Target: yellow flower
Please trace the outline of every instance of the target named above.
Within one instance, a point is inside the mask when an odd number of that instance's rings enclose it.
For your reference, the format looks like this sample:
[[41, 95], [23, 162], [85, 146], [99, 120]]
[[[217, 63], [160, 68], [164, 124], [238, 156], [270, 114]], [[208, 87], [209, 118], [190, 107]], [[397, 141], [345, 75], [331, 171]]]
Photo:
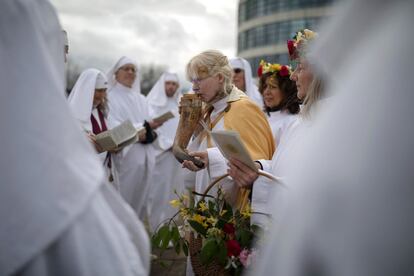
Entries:
[[182, 196], [183, 201], [184, 200], [189, 200], [189, 199], [188, 195], [184, 194]]
[[222, 216], [224, 216], [227, 212], [227, 210], [222, 210], [219, 215]]
[[279, 64], [273, 64], [271, 67], [272, 71], [276, 71], [277, 72], [281, 70], [281, 65]]
[[202, 202], [199, 204], [199, 208], [198, 209], [202, 212], [207, 211], [205, 210], [209, 210], [208, 209], [206, 202]]
[[180, 201], [175, 199], [173, 200], [172, 200], [169, 202], [172, 207], [177, 208], [179, 207], [181, 203], [180, 202]]
[[243, 211], [241, 211], [241, 215], [246, 218], [247, 218], [251, 217], [251, 213], [252, 211], [250, 206], [249, 205], [245, 207]]
[[196, 215], [193, 215], [192, 220], [193, 220], [201, 224], [203, 224], [205, 219], [207, 219], [203, 216], [198, 214], [194, 214]]
[[318, 35], [314, 32], [308, 29], [304, 29], [305, 38], [308, 40], [312, 40], [311, 39], [315, 38], [316, 35]]
[[213, 226], [215, 226], [218, 221], [218, 219], [213, 217], [209, 217], [207, 220], [207, 222], [211, 224]]
[[184, 219], [188, 219], [189, 217], [188, 211], [186, 209], [182, 208], [180, 210], [180, 216]]

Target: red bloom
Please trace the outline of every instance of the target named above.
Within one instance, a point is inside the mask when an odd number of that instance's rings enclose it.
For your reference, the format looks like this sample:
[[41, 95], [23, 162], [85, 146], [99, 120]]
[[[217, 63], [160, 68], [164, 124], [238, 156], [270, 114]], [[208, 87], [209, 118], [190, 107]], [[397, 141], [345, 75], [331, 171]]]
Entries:
[[258, 77], [261, 77], [263, 73], [263, 68], [261, 64], [258, 68], [257, 73]]
[[235, 229], [234, 225], [230, 223], [226, 223], [223, 227], [223, 230], [225, 233], [231, 235], [229, 234], [233, 234], [235, 233]]
[[226, 242], [227, 252], [227, 256], [231, 257], [232, 256], [239, 256], [240, 252], [241, 252], [241, 248], [239, 244], [236, 240], [229, 240]]
[[294, 45], [294, 41], [292, 40], [288, 40], [287, 43], [288, 50], [289, 54], [289, 56], [293, 56], [296, 50], [295, 46]]
[[288, 66], [283, 65], [281, 68], [280, 72], [279, 70], [279, 75], [283, 77], [288, 76], [289, 76], [289, 71], [287, 67]]

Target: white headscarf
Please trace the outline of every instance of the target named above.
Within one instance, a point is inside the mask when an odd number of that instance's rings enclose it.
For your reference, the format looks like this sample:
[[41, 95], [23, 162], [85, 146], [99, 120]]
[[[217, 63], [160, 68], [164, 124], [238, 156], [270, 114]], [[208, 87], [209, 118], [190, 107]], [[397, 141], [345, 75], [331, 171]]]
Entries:
[[245, 82], [246, 89], [245, 93], [255, 102], [261, 107], [263, 106], [263, 102], [262, 97], [259, 91], [258, 92], [258, 88], [255, 84], [253, 79], [251, 66], [248, 61], [242, 58], [237, 57], [235, 58], [230, 59], [230, 66], [234, 69], [238, 69], [236, 68], [242, 69], [244, 70]]
[[123, 66], [127, 64], [131, 64], [135, 66], [137, 71], [136, 72], [136, 77], [131, 89], [136, 92], [140, 94], [141, 93], [140, 86], [140, 69], [137, 62], [130, 58], [125, 56], [122, 56], [109, 71], [107, 74], [108, 84], [108, 91], [113, 88], [116, 84], [117, 82], [115, 78], [115, 75], [118, 70]]
[[73, 221], [83, 210], [102, 182], [104, 173], [93, 149], [71, 116], [70, 111], [63, 94], [64, 88], [64, 64], [62, 32], [54, 9], [48, 1], [38, 0], [29, 1], [23, 0], [2, 0], [0, 6], [0, 69], [0, 81], [3, 91], [0, 95], [0, 123], [1, 127], [0, 142], [2, 146], [1, 165], [0, 208], [1, 227], [0, 234], [0, 275], [9, 275], [51, 244]]
[[412, 218], [414, 187], [414, 126], [412, 122], [414, 97], [412, 82], [412, 50], [414, 46], [414, 38], [410, 34], [414, 21], [412, 14], [414, 1], [354, 0], [332, 19], [316, 44], [313, 54], [315, 65], [328, 73], [331, 94], [330, 105], [320, 113], [307, 137], [302, 143], [296, 155], [292, 157], [291, 182], [295, 192], [291, 194], [284, 218], [272, 232], [254, 275], [307, 275], [311, 274], [346, 275], [412, 275], [414, 271], [412, 259], [414, 252], [414, 222]]
[[90, 119], [91, 114], [93, 107], [93, 101], [95, 89], [106, 88], [107, 84], [106, 78], [103, 73], [96, 69], [90, 68], [82, 72], [74, 86], [69, 96], [68, 101], [71, 108], [72, 113], [76, 119], [80, 121], [85, 130], [92, 131], [92, 127]]
[[[166, 105], [168, 100], [168, 96], [166, 95], [165, 88], [165, 82], [168, 81], [172, 81], [177, 83], [178, 85], [179, 81], [178, 76], [176, 73], [170, 72], [164, 72], [158, 80], [150, 91], [147, 96], [148, 103], [152, 106], [162, 107]], [[179, 93], [177, 90], [173, 97], [176, 102], [179, 97]]]

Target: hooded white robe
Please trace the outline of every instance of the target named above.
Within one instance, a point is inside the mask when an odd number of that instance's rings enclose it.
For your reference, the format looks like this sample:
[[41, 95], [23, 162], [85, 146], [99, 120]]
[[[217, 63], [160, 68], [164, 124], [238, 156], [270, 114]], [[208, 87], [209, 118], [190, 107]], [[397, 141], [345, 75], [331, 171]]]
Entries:
[[246, 60], [242, 58], [237, 57], [229, 60], [230, 64], [230, 66], [234, 69], [238, 69], [236, 68], [242, 69], [244, 70], [245, 82], [246, 90], [245, 92], [248, 97], [256, 103], [259, 107], [263, 107], [263, 105], [264, 105], [262, 96], [258, 90], [258, 88], [254, 81], [254, 80], [250, 63]]
[[156, 158], [156, 163], [154, 171], [152, 183], [149, 194], [149, 211], [150, 215], [149, 220], [152, 231], [155, 231], [160, 224], [167, 219], [172, 217], [178, 210], [172, 207], [168, 202], [177, 197], [174, 191], [180, 194], [183, 192], [182, 184], [177, 179], [176, 174], [181, 169], [181, 165], [176, 159], [172, 153], [172, 147], [174, 140], [180, 117], [178, 110], [178, 106], [180, 94], [177, 90], [173, 97], [167, 97], [165, 90], [165, 81], [172, 81], [179, 83], [178, 75], [174, 73], [164, 72], [147, 96], [148, 103], [151, 117], [153, 118], [171, 110], [175, 117], [165, 122], [161, 127], [157, 128], [158, 137], [154, 143]]
[[[135, 143], [126, 147], [120, 152], [113, 155], [113, 160], [118, 171], [119, 184], [122, 197], [131, 205], [140, 218], [143, 218], [148, 214], [144, 207], [147, 202], [147, 196], [155, 163], [155, 159], [154, 148], [152, 144]], [[109, 87], [108, 94], [108, 103], [110, 111], [109, 118], [110, 126], [116, 126], [129, 119], [136, 128], [142, 127], [145, 121], [151, 121], [146, 98], [140, 93], [139, 82], [139, 71], [137, 71], [137, 76], [131, 88], [125, 86], [119, 83], [115, 79], [115, 74], [118, 69], [124, 65], [129, 64], [133, 64], [139, 70], [136, 62], [126, 57], [122, 57], [114, 66], [107, 75]]]
[[130, 209], [103, 180], [104, 172], [92, 147], [71, 115], [64, 94], [64, 68], [63, 43], [60, 26], [54, 9], [48, 1], [40, 0], [25, 1], [21, 0], [3, 0], [0, 5], [0, 82], [4, 91], [0, 94], [0, 124], [2, 128], [0, 139], [2, 145], [0, 199], [0, 275], [147, 275], [149, 271], [149, 241], [143, 226]]
[[[79, 120], [82, 129], [86, 132], [92, 133], [91, 113], [102, 129], [102, 127], [97, 109], [93, 107], [93, 101], [97, 79], [98, 77], [106, 82], [106, 76], [97, 69], [91, 68], [83, 71], [74, 86], [68, 98], [68, 102], [74, 117]], [[107, 152], [98, 153], [99, 158], [107, 173], [107, 179], [111, 174], [113, 179], [111, 183], [118, 191], [119, 189], [119, 182], [116, 169], [115, 168], [115, 164], [111, 163], [111, 168], [108, 168], [107, 163]], [[107, 128], [111, 128], [108, 122], [104, 118]]]

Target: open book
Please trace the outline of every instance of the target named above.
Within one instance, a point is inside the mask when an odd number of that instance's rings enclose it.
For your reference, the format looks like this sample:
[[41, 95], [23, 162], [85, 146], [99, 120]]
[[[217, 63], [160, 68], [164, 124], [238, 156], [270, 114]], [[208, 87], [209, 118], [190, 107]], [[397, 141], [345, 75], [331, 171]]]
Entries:
[[159, 116], [158, 116], [152, 119], [155, 121], [159, 123], [163, 123], [170, 119], [174, 118], [175, 117], [172, 111], [168, 111], [164, 113]]
[[266, 177], [272, 179], [281, 183], [281, 179], [275, 176], [270, 173], [264, 171], [257, 168], [254, 161], [253, 161], [248, 152], [242, 141], [238, 132], [229, 130], [222, 130], [218, 131], [208, 131], [217, 147], [225, 158], [228, 160], [232, 158], [237, 159], [249, 167], [253, 170]]
[[96, 142], [104, 151], [119, 149], [121, 149], [126, 146], [131, 144], [137, 142], [139, 138], [139, 136], [145, 134], [145, 127], [138, 128], [138, 129], [134, 127], [130, 120], [127, 120], [119, 125], [109, 130], [100, 133], [95, 136]]

